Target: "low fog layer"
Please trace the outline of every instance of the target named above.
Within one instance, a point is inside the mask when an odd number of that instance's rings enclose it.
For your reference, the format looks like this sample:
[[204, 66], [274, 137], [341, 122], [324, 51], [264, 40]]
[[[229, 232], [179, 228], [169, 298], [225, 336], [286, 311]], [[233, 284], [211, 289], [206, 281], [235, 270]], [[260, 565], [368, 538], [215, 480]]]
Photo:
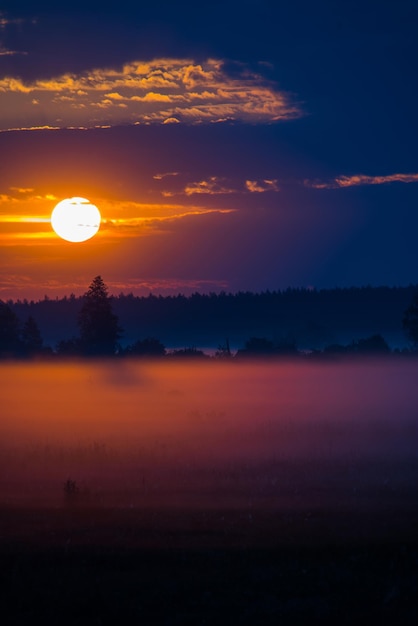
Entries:
[[294, 362], [208, 363], [109, 362], [9, 363], [0, 365], [0, 389], [2, 404], [0, 423], [0, 504], [64, 505], [69, 495], [63, 487], [69, 478], [74, 483], [78, 500], [92, 506], [132, 506], [261, 507], [342, 505], [397, 502], [410, 496], [418, 477], [418, 361], [397, 359], [319, 364]]

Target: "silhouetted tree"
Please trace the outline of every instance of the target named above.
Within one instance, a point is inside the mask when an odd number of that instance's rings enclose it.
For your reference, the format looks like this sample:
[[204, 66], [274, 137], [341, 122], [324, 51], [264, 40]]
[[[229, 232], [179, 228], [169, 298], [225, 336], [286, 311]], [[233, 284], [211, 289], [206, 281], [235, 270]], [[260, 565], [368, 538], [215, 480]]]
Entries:
[[112, 312], [112, 303], [108, 293], [108, 289], [100, 275], [97, 275], [93, 280], [88, 290], [83, 297], [83, 304], [78, 317], [78, 325], [80, 329], [80, 344], [82, 352], [87, 355], [111, 355], [115, 354], [116, 349], [121, 330], [118, 324], [118, 317]]
[[25, 353], [30, 354], [41, 353], [43, 346], [43, 340], [38, 326], [36, 322], [32, 316], [29, 316], [26, 321], [23, 327], [22, 332], [22, 339], [23, 349]]
[[200, 350], [195, 347], [189, 347], [185, 348], [172, 350], [168, 355], [172, 357], [187, 358], [208, 358], [210, 357], [201, 350]]
[[347, 345], [336, 344], [332, 344], [324, 347], [323, 354], [328, 356], [337, 355], [370, 354], [386, 354], [390, 352], [390, 348], [385, 339], [380, 334], [376, 334], [371, 336], [354, 341]]
[[347, 353], [348, 349], [349, 348], [345, 345], [337, 344], [331, 344], [324, 347], [323, 352], [326, 355], [336, 355], [343, 354]]
[[253, 337], [246, 341], [245, 346], [245, 351], [253, 353], [261, 353], [265, 354], [273, 352], [275, 347], [274, 342], [266, 338], [262, 337], [261, 338]]
[[269, 356], [275, 354], [275, 345], [273, 341], [268, 339], [264, 337], [252, 337], [246, 341], [243, 349], [238, 350], [237, 355], [238, 357], [243, 356]]
[[0, 300], [0, 354], [7, 355], [14, 355], [21, 350], [21, 344], [19, 336], [19, 320], [17, 316], [7, 304]]
[[390, 352], [389, 346], [385, 340], [381, 335], [377, 334], [366, 338], [360, 339], [353, 343], [351, 347], [350, 346], [350, 351], [358, 353], [377, 353], [381, 354]]
[[299, 353], [295, 339], [290, 336], [284, 338], [275, 344], [275, 351], [274, 349], [275, 354], [280, 355], [287, 356], [296, 355]]
[[157, 338], [149, 337], [142, 340], [137, 341], [126, 349], [126, 353], [130, 355], [141, 356], [159, 357], [166, 355], [166, 349], [164, 345]]
[[271, 340], [264, 337], [252, 337], [245, 342], [245, 347], [237, 351], [237, 357], [241, 357], [246, 356], [251, 357], [292, 356], [299, 354], [294, 339], [287, 337], [277, 342]]
[[408, 337], [412, 342], [415, 348], [418, 348], [418, 291], [414, 297], [410, 305], [404, 313], [403, 321], [402, 322], [403, 328], [406, 333]]
[[76, 338], [72, 338], [67, 340], [62, 340], [57, 344], [56, 349], [57, 354], [61, 356], [76, 356], [82, 353], [80, 339]]
[[228, 359], [232, 357], [232, 354], [230, 348], [229, 340], [227, 337], [225, 344], [218, 345], [218, 349], [215, 354], [215, 358], [222, 359]]

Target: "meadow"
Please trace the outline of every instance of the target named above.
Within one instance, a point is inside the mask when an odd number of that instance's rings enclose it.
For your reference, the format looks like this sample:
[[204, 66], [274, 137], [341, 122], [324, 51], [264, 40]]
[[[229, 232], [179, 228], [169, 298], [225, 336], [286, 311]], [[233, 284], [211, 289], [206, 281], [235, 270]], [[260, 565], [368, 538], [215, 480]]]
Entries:
[[[0, 428], [2, 465], [0, 495], [2, 502], [59, 506], [62, 502], [64, 481], [70, 478], [96, 503], [124, 506], [143, 506], [151, 494], [162, 505], [218, 506], [245, 507], [251, 499], [255, 507], [285, 504], [290, 492], [307, 492], [299, 500], [302, 506], [319, 506], [323, 498], [336, 504], [356, 494], [358, 499], [375, 488], [387, 486], [387, 495], [415, 484], [418, 441], [418, 410], [417, 361], [389, 359], [318, 364], [285, 361], [238, 363], [172, 363], [133, 361], [67, 361], [55, 363], [15, 363], [0, 366], [0, 388], [3, 408]], [[300, 482], [290, 484], [285, 472], [300, 469]], [[323, 476], [314, 472], [325, 464], [329, 473]]]
[[[183, 623], [221, 623], [215, 613], [234, 614], [238, 623], [252, 623], [256, 616], [248, 603], [237, 598], [252, 593], [251, 607], [268, 623], [280, 617], [294, 623], [295, 615], [309, 613], [331, 623], [342, 609], [353, 618], [359, 611], [380, 619], [404, 609], [405, 623], [418, 615], [408, 590], [416, 581], [418, 498], [418, 361], [410, 358], [390, 357], [316, 363], [308, 361], [184, 362], [128, 360], [33, 362], [10, 362], [0, 365], [1, 418], [0, 423], [0, 549], [12, 572], [16, 562], [25, 564], [18, 580], [28, 585], [34, 571], [48, 579], [56, 606], [67, 603], [67, 591], [51, 582], [57, 571], [64, 582], [78, 570], [82, 586], [105, 567], [119, 593], [129, 595], [130, 583], [114, 573], [128, 566], [156, 601], [158, 585], [174, 585], [170, 606], [183, 605]], [[195, 575], [217, 600], [212, 605], [199, 587], [194, 605], [184, 588], [196, 584]], [[373, 611], [361, 589], [371, 585]], [[248, 576], [236, 589], [233, 580], [244, 570]], [[35, 585], [27, 603], [44, 596]], [[149, 588], [149, 563], [155, 567], [152, 594]], [[73, 619], [63, 623], [75, 623], [81, 610], [77, 599]], [[203, 611], [209, 611], [214, 621], [199, 622]], [[260, 593], [270, 596], [268, 612], [261, 602]], [[277, 590], [290, 575], [293, 587]], [[134, 605], [131, 616], [138, 617], [141, 609]], [[5, 577], [15, 595], [14, 579]], [[264, 582], [253, 583], [255, 570]], [[141, 603], [146, 616], [154, 609]], [[105, 611], [118, 610], [110, 600]], [[233, 584], [232, 596], [224, 593]]]

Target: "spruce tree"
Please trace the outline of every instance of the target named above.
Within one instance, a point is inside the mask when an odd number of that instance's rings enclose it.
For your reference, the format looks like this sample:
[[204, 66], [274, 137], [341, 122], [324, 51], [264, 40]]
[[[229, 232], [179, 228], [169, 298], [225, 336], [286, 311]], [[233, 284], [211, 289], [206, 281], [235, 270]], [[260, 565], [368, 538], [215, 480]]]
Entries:
[[113, 313], [111, 299], [108, 294], [108, 289], [100, 275], [97, 275], [93, 280], [88, 290], [83, 297], [83, 304], [78, 317], [78, 324], [80, 331], [80, 343], [82, 352], [87, 355], [104, 356], [115, 354], [116, 349], [121, 330], [118, 323], [118, 317]]

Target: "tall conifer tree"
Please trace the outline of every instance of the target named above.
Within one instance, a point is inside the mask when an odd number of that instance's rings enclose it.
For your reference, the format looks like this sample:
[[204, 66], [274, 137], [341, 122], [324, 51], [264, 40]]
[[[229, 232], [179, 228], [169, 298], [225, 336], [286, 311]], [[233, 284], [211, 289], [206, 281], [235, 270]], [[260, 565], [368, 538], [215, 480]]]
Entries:
[[111, 355], [115, 354], [117, 344], [121, 331], [118, 321], [118, 317], [112, 312], [112, 303], [108, 293], [108, 289], [100, 275], [97, 275], [93, 280], [88, 290], [83, 297], [83, 304], [78, 317], [78, 324], [80, 331], [80, 342], [82, 352], [87, 355], [95, 355], [99, 356]]

